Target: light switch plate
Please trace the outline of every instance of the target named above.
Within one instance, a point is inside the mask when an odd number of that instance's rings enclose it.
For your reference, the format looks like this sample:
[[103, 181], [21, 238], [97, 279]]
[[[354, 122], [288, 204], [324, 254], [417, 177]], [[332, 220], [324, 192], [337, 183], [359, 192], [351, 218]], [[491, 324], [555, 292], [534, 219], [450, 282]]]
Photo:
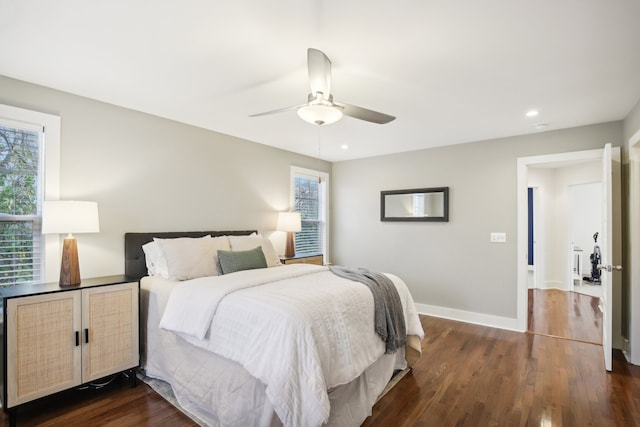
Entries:
[[490, 242], [495, 243], [506, 243], [506, 233], [504, 232], [491, 232], [490, 235]]

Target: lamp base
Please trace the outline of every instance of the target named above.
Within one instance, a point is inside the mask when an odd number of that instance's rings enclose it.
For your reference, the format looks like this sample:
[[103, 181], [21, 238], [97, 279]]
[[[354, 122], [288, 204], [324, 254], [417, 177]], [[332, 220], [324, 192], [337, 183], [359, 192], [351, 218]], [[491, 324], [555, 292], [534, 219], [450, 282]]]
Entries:
[[59, 286], [63, 287], [66, 286], [76, 286], [81, 283], [78, 259], [77, 242], [75, 238], [65, 238], [63, 246], [62, 258], [60, 275]]
[[285, 253], [285, 257], [290, 258], [294, 257], [295, 255], [295, 243], [294, 238], [295, 240], [294, 233], [292, 232], [287, 232], [286, 242]]

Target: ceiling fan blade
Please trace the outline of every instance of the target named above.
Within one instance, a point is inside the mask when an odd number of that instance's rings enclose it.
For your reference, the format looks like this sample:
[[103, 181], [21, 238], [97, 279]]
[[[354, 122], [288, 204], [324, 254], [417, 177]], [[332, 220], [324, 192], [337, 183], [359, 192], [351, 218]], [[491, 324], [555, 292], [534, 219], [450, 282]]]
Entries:
[[354, 118], [374, 123], [381, 124], [385, 124], [394, 120], [396, 117], [364, 108], [347, 104], [341, 103], [333, 103], [342, 108], [343, 114]]
[[308, 50], [308, 66], [309, 82], [312, 94], [314, 98], [318, 92], [323, 93], [325, 99], [328, 99], [331, 94], [331, 62], [325, 54], [319, 50], [310, 48]]
[[297, 109], [308, 104], [299, 104], [301, 105], [292, 106], [278, 109], [260, 113], [249, 115], [249, 117], [255, 117], [273, 114], [279, 113], [291, 110]]

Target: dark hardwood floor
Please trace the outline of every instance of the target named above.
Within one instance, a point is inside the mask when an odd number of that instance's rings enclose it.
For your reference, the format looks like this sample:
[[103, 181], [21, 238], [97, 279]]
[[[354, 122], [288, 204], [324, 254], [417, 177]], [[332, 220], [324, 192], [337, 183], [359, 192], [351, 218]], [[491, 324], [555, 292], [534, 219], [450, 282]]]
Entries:
[[[139, 381], [137, 387], [131, 388], [128, 379], [122, 377], [100, 390], [71, 390], [39, 401], [26, 404], [19, 408], [17, 427], [40, 426], [90, 427], [97, 426], [107, 426], [114, 427], [199, 426], [189, 418], [165, 400], [147, 385]], [[8, 414], [2, 413], [2, 426], [9, 426]]]
[[371, 417], [364, 422], [363, 426], [616, 426], [640, 426], [640, 367], [627, 364], [617, 352], [611, 373], [605, 372], [601, 345], [593, 344], [529, 333], [520, 333], [428, 317], [421, 317], [426, 334], [423, 344], [423, 355], [412, 371], [375, 406]]
[[599, 344], [602, 344], [602, 314], [598, 307], [599, 298], [574, 292], [569, 292], [553, 289], [529, 289], [528, 310], [528, 328], [530, 332], [563, 338]]
[[[605, 373], [601, 345], [531, 333], [520, 333], [425, 316], [420, 316], [426, 336], [422, 343], [423, 355], [410, 373], [377, 404], [363, 426], [573, 426], [640, 426], [640, 367], [627, 364], [618, 352], [614, 355], [613, 372]], [[191, 426], [195, 424], [144, 384], [132, 389], [123, 381], [100, 391], [90, 390], [66, 393], [41, 403], [26, 405], [19, 413], [19, 426]], [[2, 425], [9, 425], [5, 415]]]

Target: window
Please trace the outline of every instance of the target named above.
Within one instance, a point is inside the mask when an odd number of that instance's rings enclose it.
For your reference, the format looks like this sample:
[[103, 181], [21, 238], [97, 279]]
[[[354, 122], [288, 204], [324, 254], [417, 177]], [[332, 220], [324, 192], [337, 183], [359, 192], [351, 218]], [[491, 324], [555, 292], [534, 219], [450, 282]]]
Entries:
[[[59, 117], [3, 105], [0, 105], [0, 285], [9, 285], [39, 282], [52, 279], [52, 275], [45, 270], [45, 260], [47, 256], [59, 259], [59, 245], [50, 245], [46, 243], [60, 241], [55, 235], [55, 241], [41, 234], [41, 208], [44, 198], [56, 199], [59, 195], [59, 139], [60, 121]], [[45, 160], [45, 134], [46, 138], [47, 158]], [[45, 176], [45, 165], [48, 170]]]
[[302, 255], [317, 254], [324, 254], [325, 261], [328, 261], [327, 223], [328, 199], [328, 174], [321, 172], [300, 168], [292, 167], [292, 182], [293, 210], [301, 213], [301, 231], [295, 234], [295, 246], [296, 254]]
[[41, 150], [42, 132], [0, 123], [0, 285], [38, 282], [41, 278], [41, 215], [41, 163], [40, 156]]

